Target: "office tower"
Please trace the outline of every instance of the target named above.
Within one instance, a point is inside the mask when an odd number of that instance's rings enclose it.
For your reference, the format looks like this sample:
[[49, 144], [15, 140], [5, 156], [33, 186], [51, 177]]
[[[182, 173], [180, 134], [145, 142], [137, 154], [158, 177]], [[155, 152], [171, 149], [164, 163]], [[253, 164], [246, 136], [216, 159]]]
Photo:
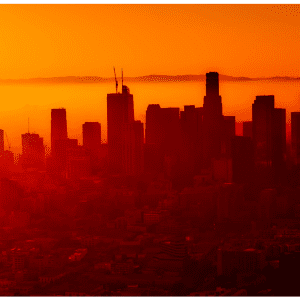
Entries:
[[162, 141], [163, 137], [162, 132], [162, 119], [161, 108], [159, 104], [150, 104], [147, 108], [146, 113], [146, 117], [145, 140], [145, 172], [156, 173], [162, 172], [163, 168], [163, 162]]
[[252, 105], [252, 117], [253, 133], [253, 137], [255, 157], [256, 162], [268, 166], [272, 166], [272, 157], [273, 137], [272, 128], [273, 124], [274, 106], [274, 96], [256, 96], [256, 99]]
[[144, 145], [144, 129], [142, 121], [135, 121], [131, 123], [124, 123], [124, 131], [123, 156], [123, 171], [126, 175], [130, 175], [134, 176], [143, 174], [144, 168], [144, 155], [143, 151]]
[[124, 137], [123, 139], [124, 129], [124, 123], [130, 123], [134, 121], [134, 117], [133, 96], [129, 90], [127, 86], [122, 86], [122, 93], [113, 93], [107, 95], [107, 126], [108, 146], [109, 164], [110, 172], [115, 173], [121, 173], [123, 164], [122, 161], [122, 152]]
[[196, 152], [197, 139], [198, 135], [197, 126], [197, 111], [194, 105], [190, 105], [188, 106], [184, 106], [184, 111], [180, 112], [181, 136], [181, 152], [180, 159], [181, 163], [180, 167], [181, 171], [186, 176], [194, 176], [196, 169], [196, 156], [200, 154]]
[[211, 72], [206, 74], [206, 96], [204, 96], [203, 113], [204, 139], [204, 153], [203, 151], [204, 159], [204, 166], [208, 168], [211, 164], [211, 158], [219, 158], [221, 154], [221, 141], [223, 125], [222, 106], [221, 97], [219, 94], [219, 74], [215, 72]]
[[0, 129], [0, 155], [1, 157], [4, 153], [4, 130]]
[[253, 138], [252, 127], [252, 121], [246, 121], [244, 122], [243, 123], [243, 136], [246, 137], [250, 137], [251, 139]]
[[223, 119], [223, 129], [222, 148], [222, 153], [226, 158], [230, 158], [231, 156], [231, 150], [232, 140], [235, 136], [235, 116], [224, 116]]
[[67, 124], [66, 113], [66, 109], [62, 108], [58, 108], [60, 109], [51, 109], [51, 150], [53, 155], [55, 156], [55, 141], [58, 140], [63, 140], [67, 139]]
[[91, 166], [93, 174], [94, 174], [99, 170], [100, 166], [99, 167], [100, 161], [101, 139], [101, 124], [97, 122], [86, 122], [82, 125], [83, 137], [83, 147], [88, 150], [90, 151], [91, 157]]
[[292, 156], [295, 163], [298, 164], [300, 163], [300, 112], [291, 112], [291, 136], [292, 152]]
[[251, 183], [253, 179], [254, 165], [254, 151], [252, 139], [249, 137], [239, 136], [235, 136], [232, 140], [232, 181], [236, 183]]
[[43, 170], [45, 166], [45, 148], [43, 142], [43, 138], [41, 137], [37, 134], [25, 133], [27, 134], [22, 134], [22, 165], [23, 169], [34, 168], [36, 168], [40, 170]]
[[170, 178], [174, 179], [178, 174], [178, 168], [180, 144], [181, 137], [180, 136], [180, 108], [161, 108], [162, 128], [161, 126], [162, 134], [162, 148], [164, 160], [164, 171], [166, 175]]
[[275, 169], [276, 177], [281, 176], [282, 173], [283, 175], [284, 169], [284, 165], [286, 157], [286, 110], [281, 108], [275, 108], [273, 114], [273, 155], [272, 153], [273, 164]]
[[101, 124], [97, 122], [86, 122], [82, 125], [83, 135], [83, 146], [88, 149], [95, 150], [93, 151], [98, 151], [100, 147], [101, 143]]
[[194, 109], [196, 110], [197, 129], [196, 146], [196, 153], [195, 168], [195, 172], [196, 174], [200, 174], [203, 163], [203, 141], [204, 137], [203, 120], [203, 107], [198, 107]]

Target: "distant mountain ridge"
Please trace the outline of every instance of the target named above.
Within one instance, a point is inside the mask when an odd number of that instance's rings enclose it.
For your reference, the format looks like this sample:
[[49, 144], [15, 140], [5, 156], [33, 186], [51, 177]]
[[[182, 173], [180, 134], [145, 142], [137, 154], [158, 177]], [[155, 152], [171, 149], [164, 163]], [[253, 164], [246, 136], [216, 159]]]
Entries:
[[[83, 76], [68, 76], [64, 77], [58, 77], [40, 78], [18, 79], [0, 79], [0, 83], [20, 84], [23, 83], [95, 83], [114, 82], [114, 77]], [[124, 82], [176, 82], [199, 81], [205, 81], [206, 75], [146, 75], [148, 76], [128, 77], [124, 77]], [[225, 75], [219, 74], [220, 81], [243, 81], [274, 80], [281, 81], [300, 80], [300, 77], [279, 77], [281, 76], [263, 78], [265, 77], [258, 78], [240, 77], [236, 77]], [[121, 78], [118, 78], [119, 83]]]

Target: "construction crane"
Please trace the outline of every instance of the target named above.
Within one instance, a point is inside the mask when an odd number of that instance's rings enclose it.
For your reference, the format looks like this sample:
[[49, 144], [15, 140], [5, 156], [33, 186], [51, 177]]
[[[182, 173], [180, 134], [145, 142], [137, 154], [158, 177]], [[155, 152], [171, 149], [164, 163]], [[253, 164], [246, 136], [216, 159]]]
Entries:
[[114, 72], [116, 87], [116, 92], [117, 94], [118, 87], [118, 83], [115, 70], [115, 67], [112, 68], [114, 68]]
[[8, 146], [9, 148], [9, 152], [11, 148], [11, 146], [8, 139], [7, 133], [5, 132]]

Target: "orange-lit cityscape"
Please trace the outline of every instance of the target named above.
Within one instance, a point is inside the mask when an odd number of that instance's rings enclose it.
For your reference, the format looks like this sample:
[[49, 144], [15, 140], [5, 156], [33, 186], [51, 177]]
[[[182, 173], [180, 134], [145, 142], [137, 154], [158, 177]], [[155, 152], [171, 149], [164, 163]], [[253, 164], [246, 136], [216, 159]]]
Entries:
[[[299, 5], [81, 5], [0, 5], [0, 31], [4, 40], [0, 56], [4, 59], [0, 77], [3, 105], [0, 116], [0, 165], [0, 296], [299, 296], [300, 238], [300, 92], [299, 29]], [[113, 67], [117, 63], [122, 69]]]

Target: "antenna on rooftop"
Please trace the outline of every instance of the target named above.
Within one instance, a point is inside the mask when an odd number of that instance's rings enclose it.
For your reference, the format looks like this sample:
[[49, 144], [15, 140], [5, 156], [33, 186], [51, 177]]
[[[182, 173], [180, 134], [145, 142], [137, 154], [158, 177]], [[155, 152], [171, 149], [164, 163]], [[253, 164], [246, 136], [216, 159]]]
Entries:
[[118, 83], [115, 70], [115, 67], [112, 68], [114, 68], [114, 72], [116, 87], [116, 92], [117, 94], [118, 87]]
[[122, 73], [122, 89], [123, 87], [123, 68], [121, 69]]
[[29, 116], [28, 118], [28, 134], [29, 132]]

